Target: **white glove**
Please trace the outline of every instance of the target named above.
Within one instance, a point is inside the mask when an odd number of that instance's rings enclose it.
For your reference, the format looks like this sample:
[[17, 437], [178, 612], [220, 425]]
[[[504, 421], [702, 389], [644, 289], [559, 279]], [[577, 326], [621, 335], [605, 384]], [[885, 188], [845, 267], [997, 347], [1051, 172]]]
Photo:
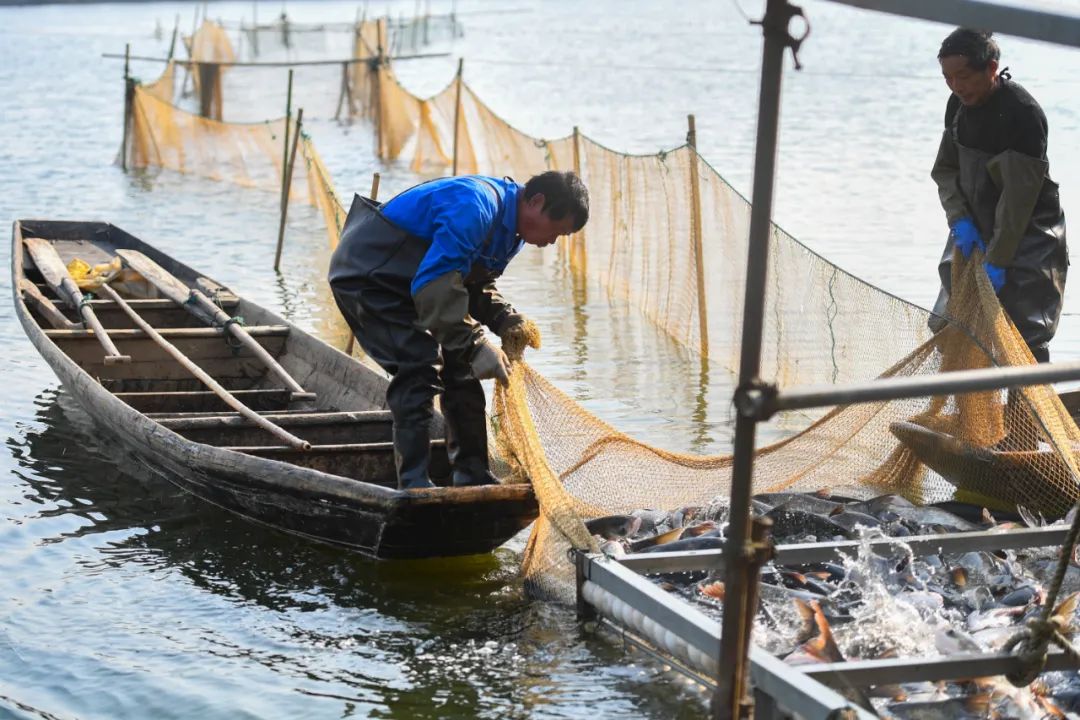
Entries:
[[510, 362], [505, 353], [485, 338], [477, 346], [470, 363], [473, 375], [477, 379], [495, 379], [504, 384], [508, 383], [510, 370]]

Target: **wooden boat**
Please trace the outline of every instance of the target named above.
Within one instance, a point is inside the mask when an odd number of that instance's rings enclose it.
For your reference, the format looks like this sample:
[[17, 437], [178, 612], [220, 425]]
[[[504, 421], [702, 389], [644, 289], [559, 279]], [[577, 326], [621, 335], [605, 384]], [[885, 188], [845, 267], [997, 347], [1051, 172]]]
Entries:
[[[982, 447], [934, 428], [912, 421], [898, 421], [890, 424], [890, 431], [924, 464], [962, 492], [981, 499], [1002, 502], [1010, 506], [1022, 506], [1052, 517], [1064, 516], [1080, 497], [1080, 488], [1064, 484], [1071, 473], [1056, 451], [1048, 446], [1024, 448], [1010, 447], [1007, 441], [991, 447]], [[1080, 390], [1059, 395], [1062, 403], [1075, 420], [1080, 412]]]
[[[110, 224], [24, 220], [14, 224], [12, 254], [14, 308], [29, 338], [72, 395], [104, 431], [111, 433], [148, 468], [191, 493], [244, 517], [304, 537], [381, 558], [417, 558], [490, 552], [529, 524], [539, 512], [529, 484], [451, 488], [441, 418], [436, 418], [432, 454], [432, 477], [440, 487], [421, 491], [397, 491], [389, 414], [385, 404], [386, 379], [359, 362]], [[102, 299], [82, 298], [70, 283], [58, 281], [52, 259], [67, 263], [77, 257], [92, 265], [109, 261], [120, 254], [148, 265], [157, 297], [123, 297], [105, 285]], [[244, 326], [214, 319], [242, 315]], [[92, 327], [99, 322], [100, 332], [84, 329], [80, 319]], [[186, 301], [174, 295], [179, 288], [190, 295]], [[210, 296], [218, 307], [200, 308]], [[202, 382], [192, 371], [206, 372]]]

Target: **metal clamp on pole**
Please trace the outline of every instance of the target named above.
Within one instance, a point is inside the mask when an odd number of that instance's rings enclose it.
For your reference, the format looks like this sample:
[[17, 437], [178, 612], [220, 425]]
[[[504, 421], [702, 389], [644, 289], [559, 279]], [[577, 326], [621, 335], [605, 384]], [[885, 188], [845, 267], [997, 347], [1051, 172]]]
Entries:
[[769, 419], [775, 411], [774, 406], [775, 400], [779, 393], [778, 386], [757, 378], [746, 384], [738, 386], [734, 392], [733, 403], [737, 412], [742, 417], [761, 421]]
[[[785, 2], [782, 7], [778, 8], [774, 11], [770, 4], [763, 19], [759, 21], [751, 21], [751, 24], [763, 26], [763, 33], [767, 36], [771, 35], [780, 40], [786, 48], [790, 49], [796, 70], [801, 70], [802, 66], [798, 57], [798, 52], [802, 44], [810, 34], [811, 28], [802, 8]], [[799, 38], [792, 35], [789, 28], [791, 21], [795, 17], [802, 17], [806, 29]]]

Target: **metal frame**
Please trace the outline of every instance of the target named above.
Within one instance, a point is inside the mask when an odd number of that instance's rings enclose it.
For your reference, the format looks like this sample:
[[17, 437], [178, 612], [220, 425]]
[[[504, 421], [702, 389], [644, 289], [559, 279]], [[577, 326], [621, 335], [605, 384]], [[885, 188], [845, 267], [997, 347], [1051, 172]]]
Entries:
[[[810, 720], [835, 717], [838, 712], [853, 713], [852, 717], [870, 717], [868, 713], [828, 688], [847, 688], [1011, 674], [1022, 669], [1022, 659], [1008, 653], [973, 653], [942, 657], [869, 660], [806, 666], [789, 666], [753, 645], [748, 652], [748, 673], [754, 692], [756, 717], [771, 718], [788, 711]], [[654, 647], [655, 638], [645, 638], [582, 599], [588, 582], [618, 598], [657, 625], [660, 633], [670, 633], [702, 653], [726, 674], [719, 652], [720, 623], [645, 578], [643, 574], [709, 570], [723, 571], [723, 552], [711, 551], [636, 554], [614, 559], [600, 554], [576, 554], [579, 614], [585, 616], [599, 615], [605, 623], [617, 628], [623, 638], [696, 680], [717, 669], [691, 665], [683, 658], [672, 658]], [[970, 550], [1011, 549], [1060, 545], [1069, 528], [1057, 526], [1031, 529], [959, 533], [870, 540], [870, 550], [904, 544], [917, 555], [932, 552], [965, 552]], [[775, 560], [776, 564], [802, 564], [854, 554], [867, 543], [844, 542], [778, 545]], [[1062, 650], [1050, 649], [1044, 671], [1078, 670], [1080, 665]], [[716, 692], [723, 686], [718, 683], [713, 688]]]
[[[1034, 368], [993, 368], [945, 374], [932, 378], [881, 380], [849, 387], [817, 387], [783, 391], [759, 378], [775, 170], [784, 50], [791, 48], [794, 55], [805, 36], [793, 38], [788, 29], [792, 19], [803, 12], [787, 0], [768, 0], [762, 25], [764, 40], [752, 197], [739, 378], [734, 400], [738, 412], [735, 427], [729, 531], [725, 550], [729, 557], [746, 558], [757, 550], [750, 541], [750, 500], [757, 423], [781, 409], [805, 408], [1014, 387], [1080, 379], [1080, 363]], [[831, 0], [837, 3], [896, 15], [973, 26], [1080, 48], [1080, 17], [1045, 11], [997, 5], [981, 0]], [[726, 599], [721, 654], [732, 676], [722, 677], [713, 715], [724, 718], [745, 716], [751, 704], [746, 697], [744, 663], [750, 646], [744, 622], [749, 609], [746, 584], [754, 585], [758, 578], [743, 578], [736, 572], [737, 590]]]
[[[899, 545], [906, 545], [917, 555], [940, 551], [961, 553], [976, 550], [999, 550], [1062, 545], [1070, 529], [1063, 525], [1037, 528], [1005, 531], [997, 530], [875, 539], [867, 541], [843, 541], [816, 543], [796, 543], [776, 546], [774, 560], [776, 565], [793, 565], [836, 560], [844, 556], [856, 556], [861, 548], [873, 550], [884, 549]], [[681, 572], [697, 570], [722, 570], [724, 566], [724, 550], [702, 550], [698, 551], [642, 553], [624, 556], [617, 560], [626, 567], [640, 574]]]
[[[579, 581], [578, 596], [583, 595], [585, 583], [591, 583], [615, 596], [701, 652], [719, 664], [720, 623], [663, 590], [647, 579], [616, 561], [602, 555], [576, 555]], [[761, 649], [751, 647], [749, 655], [749, 674], [754, 687], [772, 697], [776, 704], [811, 720], [834, 718], [839, 713], [850, 713], [849, 717], [867, 720], [875, 716], [857, 706], [822, 683], [787, 666]]]

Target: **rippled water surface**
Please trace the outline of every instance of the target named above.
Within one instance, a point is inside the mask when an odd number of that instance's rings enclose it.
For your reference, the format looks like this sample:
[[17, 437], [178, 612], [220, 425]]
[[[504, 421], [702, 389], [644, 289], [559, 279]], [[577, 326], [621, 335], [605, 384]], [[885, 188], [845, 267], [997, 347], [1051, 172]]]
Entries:
[[[8, 303], [0, 303], [5, 396], [0, 415], [5, 482], [0, 484], [0, 717], [696, 717], [705, 711], [697, 695], [662, 670], [580, 630], [571, 611], [526, 599], [517, 576], [521, 537], [491, 556], [424, 563], [375, 563], [250, 525], [141, 473], [70, 399], [24, 337]], [[162, 55], [177, 12], [188, 28], [194, 6], [164, 3], [0, 8], [0, 208], [5, 219], [39, 217], [109, 220], [336, 344], [343, 338], [323, 280], [328, 254], [321, 218], [302, 204], [291, 207], [282, 274], [271, 269], [277, 225], [277, 196], [172, 174], [126, 175], [112, 164], [121, 136], [122, 67], [101, 52]], [[741, 191], [749, 192], [761, 36], [730, 3], [590, 2], [462, 2], [465, 37], [445, 49], [464, 56], [468, 81], [495, 111], [533, 136], [562, 137], [575, 125], [610, 148], [649, 153], [683, 143], [686, 113], [696, 112], [701, 152]], [[786, 229], [846, 268], [924, 307], [933, 297], [944, 223], [927, 173], [937, 146], [946, 94], [934, 60], [943, 26], [888, 18], [808, 0], [805, 5], [815, 31], [801, 53], [806, 70], [786, 77], [776, 218]], [[648, 442], [678, 451], [725, 452], [730, 442], [729, 377], [714, 375], [701, 387], [697, 360], [669, 342], [636, 312], [593, 290], [579, 306], [553, 254], [527, 250], [510, 268], [503, 290], [541, 325], [546, 341], [533, 364], [603, 419]], [[1050, 160], [1068, 215], [1080, 207], [1080, 53], [1003, 37], [1005, 63], [1044, 105], [1051, 125]], [[315, 119], [308, 126], [342, 192], [366, 189], [372, 171], [384, 172], [384, 195], [415, 182], [404, 168], [376, 166], [369, 131]], [[455, 56], [401, 64], [402, 81], [420, 95], [438, 91], [454, 73]], [[352, 20], [355, 3], [289, 3], [295, 20]], [[1070, 292], [1054, 357], [1080, 356], [1075, 296]], [[210, 16], [250, 20], [251, 3], [211, 3]], [[371, 12], [412, 13], [414, 2], [372, 3]], [[161, 66], [135, 62], [133, 74], [150, 80]], [[763, 428], [765, 438], [787, 432], [802, 419]], [[259, 9], [263, 20], [280, 9], [271, 3]], [[758, 14], [760, 3], [743, 1], [747, 13]]]

